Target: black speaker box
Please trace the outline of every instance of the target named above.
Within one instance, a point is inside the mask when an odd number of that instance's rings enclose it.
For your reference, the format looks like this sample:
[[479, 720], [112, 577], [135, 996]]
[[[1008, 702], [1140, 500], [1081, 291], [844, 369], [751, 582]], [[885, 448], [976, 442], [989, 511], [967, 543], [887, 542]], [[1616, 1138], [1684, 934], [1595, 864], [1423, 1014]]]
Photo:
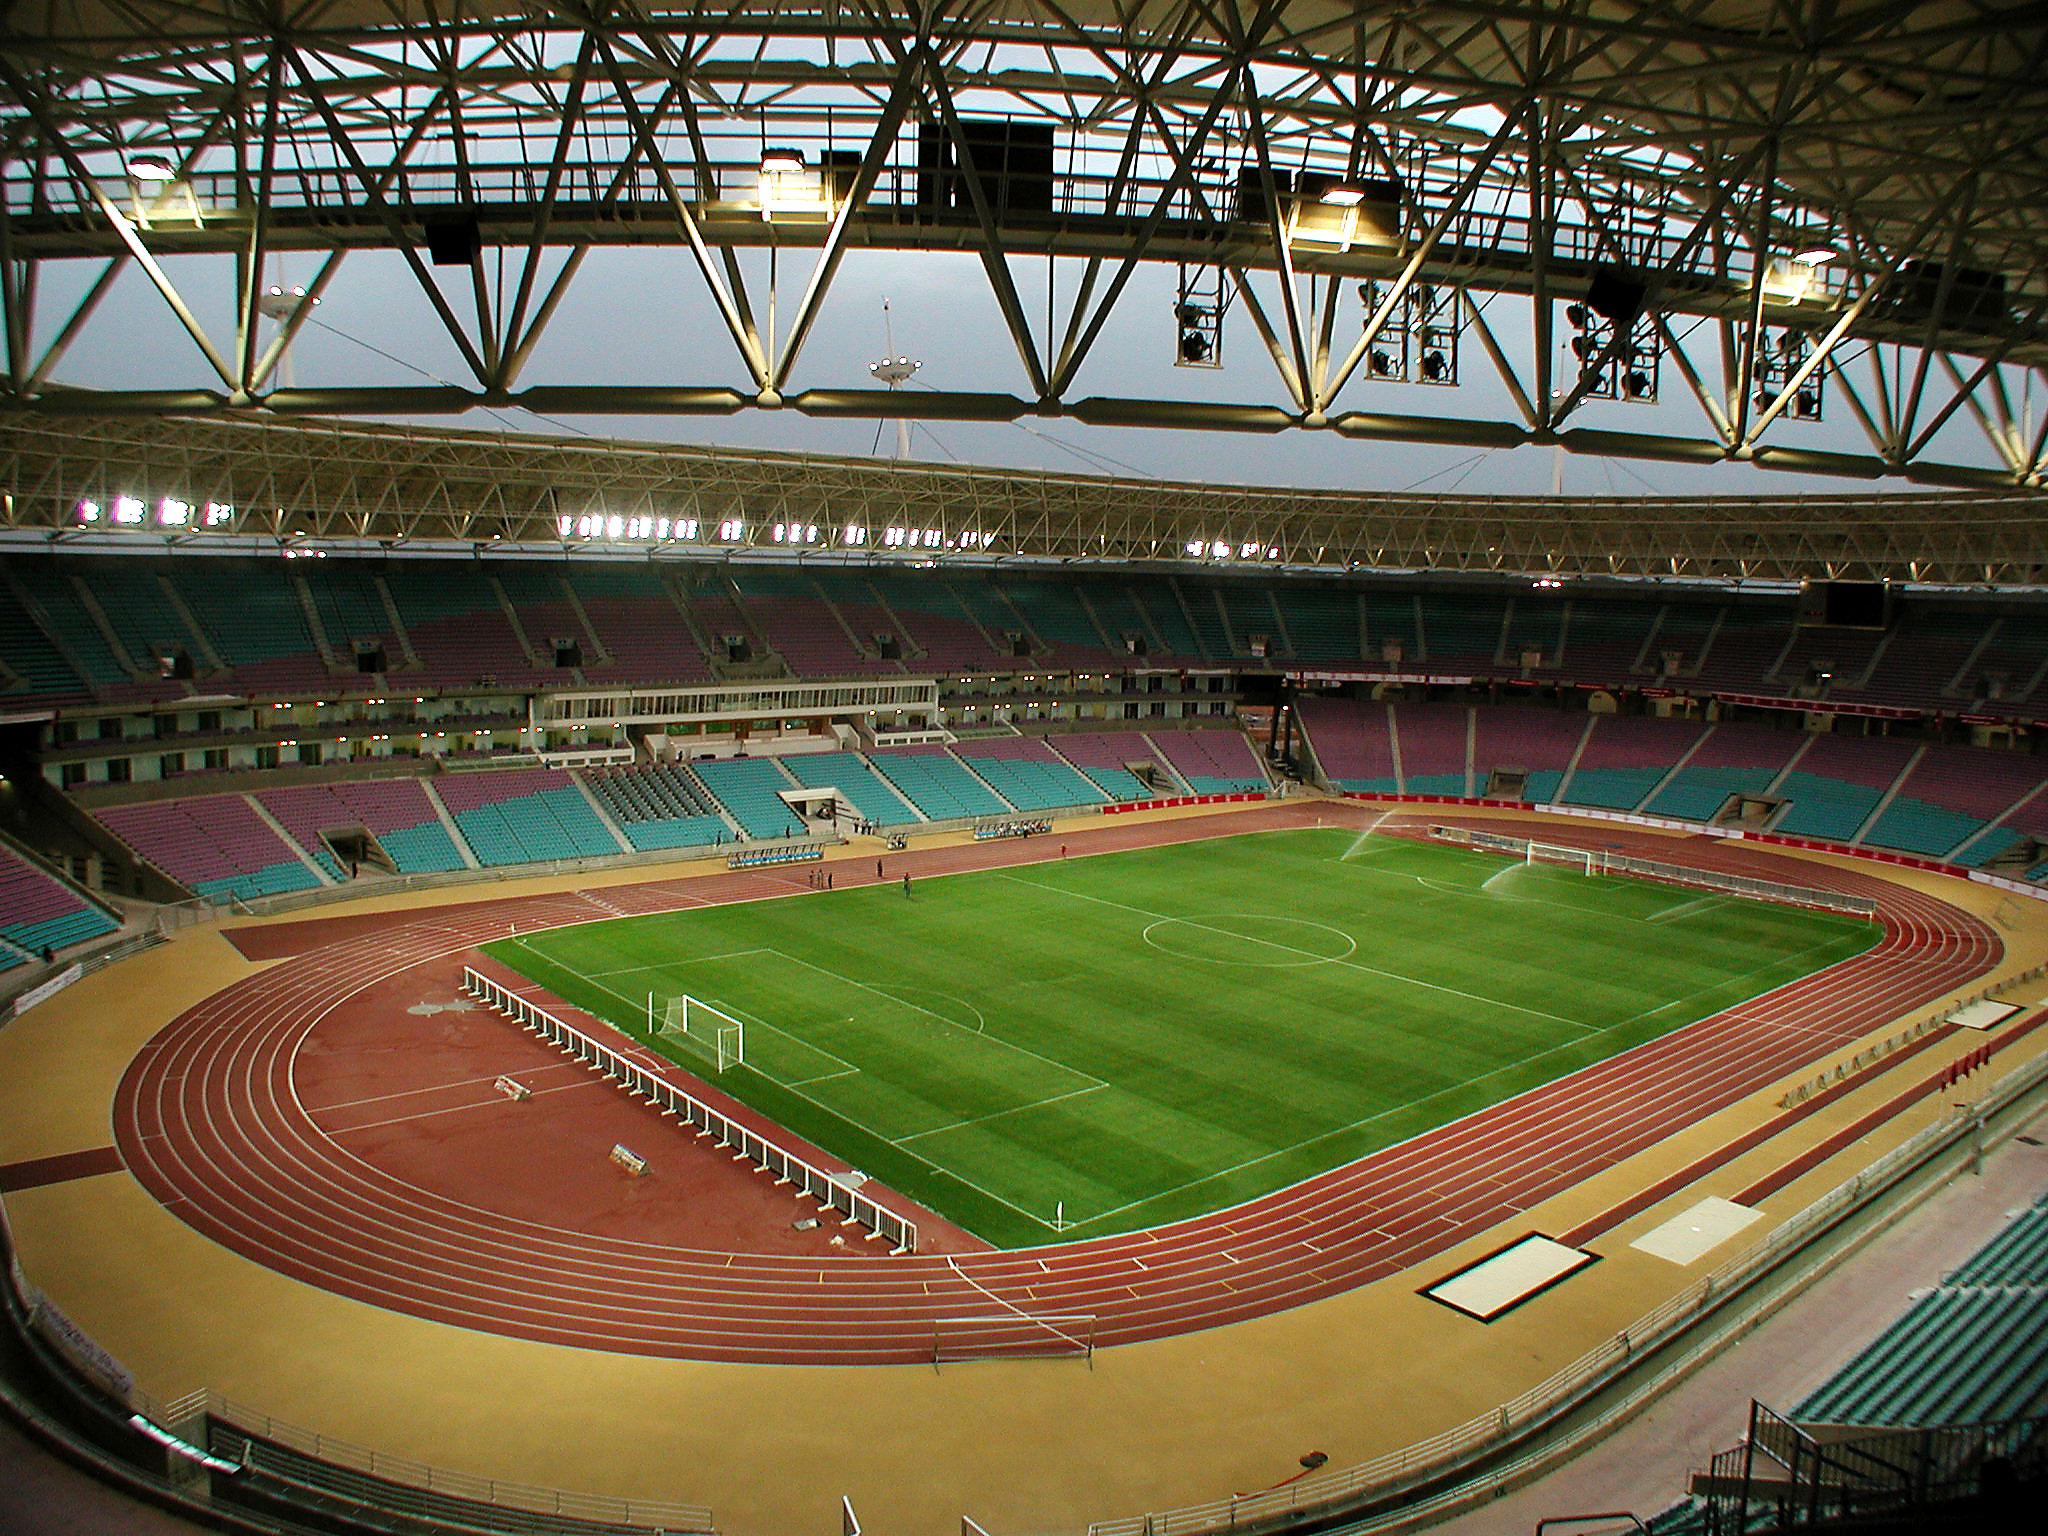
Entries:
[[429, 216], [424, 223], [425, 238], [432, 264], [438, 266], [464, 266], [472, 264], [481, 254], [481, 235], [477, 216], [471, 212]]

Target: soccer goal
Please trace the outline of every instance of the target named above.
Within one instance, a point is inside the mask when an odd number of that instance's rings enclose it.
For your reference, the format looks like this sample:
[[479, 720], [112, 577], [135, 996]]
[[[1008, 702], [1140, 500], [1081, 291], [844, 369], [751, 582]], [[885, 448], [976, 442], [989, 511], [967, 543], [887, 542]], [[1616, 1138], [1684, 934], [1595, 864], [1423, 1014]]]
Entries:
[[1553, 845], [1531, 841], [1527, 844], [1524, 856], [1525, 864], [1548, 864], [1570, 866], [1589, 876], [1603, 872], [1602, 855], [1595, 851], [1559, 845]]
[[746, 1029], [743, 1021], [707, 1002], [684, 993], [664, 1000], [650, 992], [647, 1007], [648, 1034], [659, 1039], [677, 1041], [702, 1058], [713, 1063], [718, 1073], [746, 1063]]

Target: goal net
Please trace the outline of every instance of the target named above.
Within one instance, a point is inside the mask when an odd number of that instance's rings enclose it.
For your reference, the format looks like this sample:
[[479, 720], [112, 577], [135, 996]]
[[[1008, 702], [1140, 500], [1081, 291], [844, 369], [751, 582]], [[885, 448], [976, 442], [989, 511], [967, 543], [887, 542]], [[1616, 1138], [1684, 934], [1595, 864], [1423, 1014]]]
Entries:
[[1524, 856], [1525, 864], [1542, 864], [1568, 866], [1590, 876], [1598, 873], [1602, 870], [1601, 854], [1591, 850], [1529, 841]]
[[743, 1021], [709, 1003], [685, 993], [663, 1000], [650, 992], [648, 999], [648, 1034], [660, 1040], [678, 1042], [699, 1057], [711, 1063], [719, 1074], [746, 1062], [746, 1029]]

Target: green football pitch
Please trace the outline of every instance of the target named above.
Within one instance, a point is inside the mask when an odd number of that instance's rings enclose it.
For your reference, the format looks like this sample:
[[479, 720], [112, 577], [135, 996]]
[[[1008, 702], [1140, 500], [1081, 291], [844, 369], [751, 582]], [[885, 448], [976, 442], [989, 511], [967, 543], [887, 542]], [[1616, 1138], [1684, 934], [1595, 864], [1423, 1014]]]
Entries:
[[[1879, 936], [1871, 923], [1349, 830], [1301, 828], [918, 880], [907, 898], [897, 883], [582, 925], [490, 944], [485, 952], [655, 1047], [796, 1132], [995, 1244], [1011, 1247], [1131, 1230], [1235, 1204], [1400, 1141], [1861, 952]], [[678, 1034], [667, 1003], [686, 993], [744, 1022], [744, 1063], [717, 1071], [711, 1032]]]

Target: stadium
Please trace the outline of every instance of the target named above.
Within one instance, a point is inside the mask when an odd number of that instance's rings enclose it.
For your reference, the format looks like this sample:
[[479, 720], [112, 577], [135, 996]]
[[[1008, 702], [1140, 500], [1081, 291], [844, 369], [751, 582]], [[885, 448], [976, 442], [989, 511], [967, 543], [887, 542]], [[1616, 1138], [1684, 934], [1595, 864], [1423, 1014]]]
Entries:
[[[2039, 1166], [2048, 1021], [2048, 387], [2039, 8], [1998, 4], [879, 6], [108, 6], [47, 0], [0, 22], [0, 283], [8, 370], [0, 420], [0, 1223], [8, 1254], [4, 1461], [45, 1506], [91, 1486], [106, 1530], [1197, 1534], [1217, 1531], [2018, 1529], [2048, 1413], [2048, 1183]], [[1674, 1393], [1762, 1351], [1781, 1368], [1654, 1502], [1592, 1516], [1558, 1472], [1612, 1450]], [[1915, 1222], [1955, 1228], [1923, 1286], [1850, 1338], [1809, 1323], [1843, 1275], [1889, 1275]]]

